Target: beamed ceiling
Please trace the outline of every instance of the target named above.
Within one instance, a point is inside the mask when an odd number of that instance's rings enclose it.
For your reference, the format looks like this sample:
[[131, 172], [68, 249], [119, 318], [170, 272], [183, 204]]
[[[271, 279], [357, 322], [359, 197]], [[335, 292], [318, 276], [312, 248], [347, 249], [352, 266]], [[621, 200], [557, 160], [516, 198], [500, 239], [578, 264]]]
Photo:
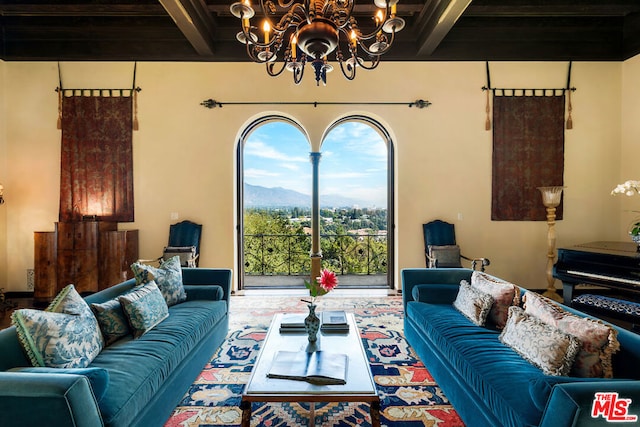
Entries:
[[[383, 60], [404, 61], [540, 61], [622, 61], [640, 53], [640, 0], [415, 0], [399, 0], [397, 12], [406, 22], [406, 28], [397, 35], [396, 42]], [[240, 29], [240, 21], [229, 13], [229, 7], [233, 0], [2, 0], [0, 6], [0, 60], [13, 61], [248, 61], [243, 45], [236, 41], [236, 34]], [[372, 0], [356, 0], [356, 16], [361, 27], [369, 25], [374, 8]]]

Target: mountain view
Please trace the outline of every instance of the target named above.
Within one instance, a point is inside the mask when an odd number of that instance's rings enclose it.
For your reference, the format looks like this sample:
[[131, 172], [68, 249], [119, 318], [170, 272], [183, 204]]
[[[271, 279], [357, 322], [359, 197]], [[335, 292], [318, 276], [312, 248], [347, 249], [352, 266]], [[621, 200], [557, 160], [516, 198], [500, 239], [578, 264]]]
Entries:
[[[244, 201], [245, 207], [252, 208], [280, 208], [311, 207], [311, 196], [306, 194], [280, 187], [275, 187], [271, 188], [253, 185], [244, 183]], [[327, 208], [355, 207], [353, 206], [364, 207], [371, 204], [369, 202], [333, 194], [335, 195], [320, 195], [320, 207]]]

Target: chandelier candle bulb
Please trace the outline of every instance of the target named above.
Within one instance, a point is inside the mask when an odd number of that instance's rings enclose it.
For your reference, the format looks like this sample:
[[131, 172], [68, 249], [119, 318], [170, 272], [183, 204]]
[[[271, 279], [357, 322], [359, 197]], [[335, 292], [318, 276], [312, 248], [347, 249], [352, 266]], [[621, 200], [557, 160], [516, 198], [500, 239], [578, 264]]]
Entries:
[[291, 51], [292, 59], [295, 60], [296, 60], [297, 56], [297, 37], [295, 34], [292, 36], [291, 43]]
[[270, 40], [269, 39], [270, 28], [271, 29], [269, 22], [266, 19], [263, 24], [264, 36], [265, 40], [265, 44], [269, 44]]

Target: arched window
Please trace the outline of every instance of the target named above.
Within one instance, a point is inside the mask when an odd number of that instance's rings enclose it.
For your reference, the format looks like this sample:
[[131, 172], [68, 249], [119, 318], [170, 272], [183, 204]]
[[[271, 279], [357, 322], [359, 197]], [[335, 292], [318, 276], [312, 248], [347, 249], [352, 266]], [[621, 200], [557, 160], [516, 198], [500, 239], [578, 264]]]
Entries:
[[392, 187], [392, 145], [388, 134], [380, 124], [371, 118], [360, 116], [348, 116], [333, 124], [322, 141], [321, 150], [322, 158], [319, 169], [319, 192], [321, 224], [321, 245], [323, 256], [323, 267], [328, 267], [340, 274], [347, 276], [343, 282], [364, 287], [392, 286], [393, 277], [390, 262], [393, 258], [392, 219], [393, 196]]
[[[302, 287], [311, 272], [310, 256], [312, 225], [311, 194], [313, 190], [309, 140], [302, 127], [292, 120], [282, 116], [266, 116], [250, 124], [243, 132], [238, 147], [238, 257], [239, 287], [243, 289], [259, 287]], [[331, 269], [341, 276], [341, 286], [374, 287], [392, 286], [392, 240], [390, 236], [393, 200], [390, 183], [391, 145], [389, 136], [379, 124], [365, 117], [353, 116], [336, 122], [327, 132], [322, 142], [321, 159], [319, 166], [320, 232], [323, 267]]]

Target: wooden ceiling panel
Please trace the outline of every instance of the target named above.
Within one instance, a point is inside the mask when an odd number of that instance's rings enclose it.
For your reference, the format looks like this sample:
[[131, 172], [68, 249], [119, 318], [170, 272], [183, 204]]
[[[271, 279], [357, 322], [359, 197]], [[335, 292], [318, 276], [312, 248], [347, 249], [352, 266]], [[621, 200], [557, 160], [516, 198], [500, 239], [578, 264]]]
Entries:
[[[386, 56], [388, 60], [403, 61], [532, 60], [619, 61], [640, 54], [640, 0], [399, 0], [398, 13], [407, 24]], [[45, 0], [8, 0], [0, 4], [0, 58], [6, 61], [23, 60], [87, 60], [248, 61], [243, 45], [234, 40], [241, 23], [229, 13], [230, 0], [93, 0], [89, 2]], [[374, 9], [372, 0], [356, 3], [355, 14], [363, 27]], [[443, 20], [440, 16], [449, 4], [455, 13]]]

